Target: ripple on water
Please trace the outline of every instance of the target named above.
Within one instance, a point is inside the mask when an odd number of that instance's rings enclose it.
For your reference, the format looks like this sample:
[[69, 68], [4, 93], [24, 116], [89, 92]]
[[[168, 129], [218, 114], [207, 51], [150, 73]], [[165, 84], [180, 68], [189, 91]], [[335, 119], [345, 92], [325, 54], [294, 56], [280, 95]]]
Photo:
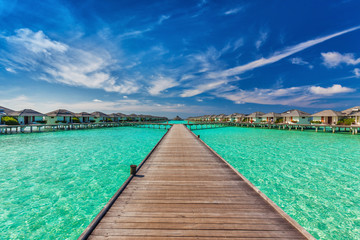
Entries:
[[353, 135], [288, 131], [281, 131], [273, 129], [260, 129], [228, 127], [202, 130], [195, 130], [194, 134], [200, 134], [202, 139], [255, 185], [316, 238], [321, 239], [360, 239], [360, 136]]
[[165, 133], [165, 130], [124, 127], [114, 128], [56, 132], [52, 133], [26, 134], [0, 136], [0, 222], [0, 239], [76, 239], [82, 232], [129, 175], [129, 164], [139, 164]]

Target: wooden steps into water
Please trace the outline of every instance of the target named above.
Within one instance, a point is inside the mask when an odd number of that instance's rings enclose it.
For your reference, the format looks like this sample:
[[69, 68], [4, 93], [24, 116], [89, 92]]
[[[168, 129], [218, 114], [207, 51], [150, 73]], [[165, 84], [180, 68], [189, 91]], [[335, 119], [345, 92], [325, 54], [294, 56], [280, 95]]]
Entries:
[[183, 125], [174, 125], [162, 139], [145, 160], [134, 176], [130, 177], [124, 185], [93, 221], [78, 239], [110, 239], [139, 239], [143, 240], [182, 239], [234, 239], [315, 239], [292, 219], [218, 155]]

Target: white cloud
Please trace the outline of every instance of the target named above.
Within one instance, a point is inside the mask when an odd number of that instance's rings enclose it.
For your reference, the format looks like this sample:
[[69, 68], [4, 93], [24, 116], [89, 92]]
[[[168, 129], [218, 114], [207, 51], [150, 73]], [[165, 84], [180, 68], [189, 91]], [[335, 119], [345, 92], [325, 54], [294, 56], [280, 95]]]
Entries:
[[353, 73], [354, 73], [356, 77], [360, 77], [360, 69], [359, 68], [355, 68], [353, 71]]
[[274, 53], [271, 57], [265, 58], [261, 58], [257, 60], [250, 62], [246, 64], [235, 67], [222, 71], [209, 73], [208, 76], [210, 78], [222, 78], [237, 75], [253, 69], [261, 67], [270, 64], [274, 63], [303, 50], [333, 38], [359, 29], [360, 25], [356, 27], [352, 28], [342, 31], [329, 35], [304, 42], [298, 44], [294, 46], [286, 48], [283, 50]]
[[13, 69], [8, 67], [6, 67], [5, 70], [12, 73], [16, 73], [17, 72]]
[[14, 36], [5, 37], [11, 48], [0, 57], [0, 62], [4, 62], [4, 64], [11, 65], [13, 70], [29, 71], [36, 74], [41, 73], [36, 78], [50, 82], [60, 83], [73, 86], [78, 86], [97, 89], [102, 89], [109, 92], [130, 93], [138, 92], [139, 87], [134, 81], [125, 79], [121, 81], [111, 75], [111, 69], [115, 66], [116, 62], [107, 51], [100, 49], [85, 50], [69, 46], [60, 42], [51, 40], [42, 31], [34, 32], [29, 29], [19, 29]]
[[163, 22], [164, 21], [170, 18], [170, 15], [161, 15], [158, 21], [158, 24], [162, 24]]
[[65, 44], [55, 41], [50, 40], [42, 31], [34, 32], [29, 29], [25, 28], [23, 29], [19, 29], [15, 31], [16, 35], [5, 37], [6, 40], [14, 44], [18, 44], [22, 45], [27, 49], [35, 53], [39, 53], [41, 52], [50, 54], [53, 51], [62, 52], [66, 52], [64, 51], [68, 50], [68, 46]]
[[276, 105], [307, 105], [314, 99], [306, 95], [306, 87], [291, 87], [293, 88], [273, 89], [260, 89], [256, 88], [253, 90], [244, 90], [240, 89], [235, 92], [229, 93], [217, 93], [217, 96], [230, 100], [238, 104], [249, 103]]
[[348, 93], [353, 92], [356, 90], [351, 88], [345, 87], [344, 87], [338, 84], [335, 84], [331, 87], [325, 88], [317, 86], [313, 86], [309, 88], [310, 92], [314, 94], [320, 95], [324, 95], [328, 96], [341, 93]]
[[328, 52], [326, 53], [321, 53], [323, 59], [323, 63], [326, 67], [331, 68], [337, 67], [338, 66], [342, 63], [344, 63], [348, 65], [356, 65], [360, 63], [360, 58], [355, 59], [354, 54], [350, 53], [342, 54], [338, 52]]
[[145, 100], [143, 101], [135, 99], [123, 99], [111, 101], [94, 102], [94, 101], [65, 102], [61, 101], [52, 101], [36, 98], [29, 96], [20, 95], [20, 96], [11, 99], [7, 98], [2, 99], [0, 95], [0, 102], [6, 107], [16, 110], [20, 110], [26, 108], [30, 108], [40, 112], [45, 113], [58, 109], [67, 109], [74, 112], [88, 112], [101, 111], [106, 113], [121, 112], [129, 114], [132, 113], [141, 114], [139, 113], [169, 115], [166, 113], [183, 113], [192, 114], [195, 112], [201, 114], [212, 111], [219, 110], [213, 107], [200, 106], [194, 105], [186, 105], [182, 103], [158, 103], [153, 101]]
[[243, 7], [239, 7], [237, 8], [233, 8], [228, 10], [223, 13], [226, 15], [230, 15], [235, 14], [241, 11], [242, 9], [243, 11]]
[[158, 76], [156, 80], [152, 81], [151, 84], [152, 86], [148, 88], [148, 91], [151, 95], [156, 96], [154, 95], [159, 95], [164, 91], [168, 89], [179, 85], [180, 84], [173, 79], [173, 78], [161, 76]]
[[292, 64], [299, 65], [309, 65], [307, 66], [311, 69], [313, 68], [313, 64], [312, 66], [309, 62], [303, 60], [303, 59], [299, 57], [294, 57], [296, 58], [291, 58], [290, 60]]
[[260, 30], [260, 35], [258, 40], [255, 43], [256, 48], [258, 51], [260, 47], [264, 44], [268, 37], [269, 32], [267, 31], [262, 30], [261, 32]]
[[93, 102], [103, 102], [103, 101], [98, 99], [94, 99]]
[[238, 48], [244, 45], [244, 39], [242, 38], [240, 38], [236, 40], [233, 45], [233, 51], [237, 50]]
[[124, 99], [128, 99], [128, 96], [124, 95], [123, 97]]
[[356, 90], [349, 88], [334, 84], [332, 87], [326, 88], [315, 86], [306, 86], [285, 88], [269, 89], [262, 89], [256, 88], [252, 90], [246, 90], [238, 89], [235, 91], [229, 92], [225, 92], [219, 91], [214, 94], [218, 97], [221, 97], [232, 101], [237, 104], [251, 103], [271, 105], [285, 105], [305, 107], [310, 107], [314, 104], [321, 105], [319, 102], [322, 98], [341, 93], [348, 93], [353, 92]]
[[190, 89], [184, 90], [182, 94], [179, 95], [182, 97], [190, 97], [195, 96], [202, 93], [215, 88], [220, 87], [223, 83], [224, 85], [225, 81], [215, 81], [217, 82], [212, 82], [204, 84], [199, 85], [196, 89]]

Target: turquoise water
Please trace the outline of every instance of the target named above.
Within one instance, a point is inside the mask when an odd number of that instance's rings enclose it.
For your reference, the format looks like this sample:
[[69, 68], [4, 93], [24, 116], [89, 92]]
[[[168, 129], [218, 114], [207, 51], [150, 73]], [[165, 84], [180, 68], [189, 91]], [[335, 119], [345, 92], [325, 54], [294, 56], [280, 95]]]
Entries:
[[129, 164], [139, 164], [165, 133], [165, 130], [123, 127], [119, 128], [98, 129], [47, 133], [38, 133], [0, 136], [0, 239], [76, 239], [82, 232], [126, 179], [129, 175]]
[[321, 239], [360, 239], [360, 135], [322, 133], [245, 128], [229, 127], [194, 131], [194, 133], [200, 135], [203, 140], [263, 192], [316, 238]]
[[170, 124], [186, 124], [189, 122], [186, 120], [172, 120], [167, 122]]

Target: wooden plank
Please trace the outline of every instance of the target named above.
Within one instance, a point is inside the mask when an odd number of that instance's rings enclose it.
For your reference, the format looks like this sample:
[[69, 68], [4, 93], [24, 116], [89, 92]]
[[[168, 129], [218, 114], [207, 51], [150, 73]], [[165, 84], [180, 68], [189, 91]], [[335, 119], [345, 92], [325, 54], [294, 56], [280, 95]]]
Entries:
[[211, 149], [182, 125], [174, 125], [162, 139], [126, 187], [117, 198], [98, 223], [94, 226], [89, 239], [204, 239], [255, 239], [259, 238], [264, 239], [276, 238], [281, 239], [313, 239], [313, 237], [304, 230], [299, 230], [298, 226], [272, 204], [241, 175], [229, 165]]

